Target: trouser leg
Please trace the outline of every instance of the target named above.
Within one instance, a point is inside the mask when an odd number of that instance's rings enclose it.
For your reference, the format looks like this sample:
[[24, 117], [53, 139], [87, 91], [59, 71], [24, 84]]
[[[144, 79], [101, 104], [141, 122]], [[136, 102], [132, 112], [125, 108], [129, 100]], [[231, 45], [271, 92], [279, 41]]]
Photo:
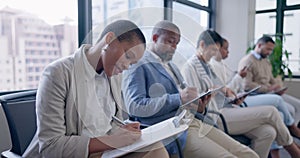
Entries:
[[237, 157], [242, 158], [253, 158], [258, 157], [256, 153], [249, 148], [245, 146], [234, 140], [230, 137], [220, 130], [213, 127], [209, 125], [205, 124], [198, 120], [194, 120], [191, 124], [188, 130], [188, 134], [186, 146], [184, 152], [185, 157], [193, 157], [214, 158], [218, 157], [235, 158]]
[[262, 94], [260, 95], [250, 96], [245, 99], [245, 101], [249, 107], [256, 106], [263, 106], [268, 105], [276, 107], [280, 113], [281, 112], [283, 115], [283, 120], [285, 124], [289, 126], [293, 124], [294, 124], [295, 121], [290, 111], [293, 111], [288, 107], [292, 105], [290, 105], [285, 102], [284, 101], [281, 96], [273, 94]]
[[272, 126], [268, 125], [261, 125], [263, 126], [254, 129], [245, 134], [245, 136], [249, 137], [251, 140], [251, 148], [258, 154], [260, 158], [267, 158], [270, 150], [271, 145], [274, 140], [276, 136], [276, 131]]
[[[261, 126], [266, 124], [271, 126], [275, 129], [277, 134], [275, 139], [279, 145], [283, 145], [283, 146], [292, 144], [293, 140], [287, 128], [284, 124], [278, 112], [274, 107], [270, 106], [260, 106], [260, 107], [238, 108], [227, 108], [221, 109], [221, 111], [225, 118], [227, 122], [230, 135], [231, 134], [243, 134], [248, 133], [248, 132]], [[259, 137], [259, 135], [256, 136]]]

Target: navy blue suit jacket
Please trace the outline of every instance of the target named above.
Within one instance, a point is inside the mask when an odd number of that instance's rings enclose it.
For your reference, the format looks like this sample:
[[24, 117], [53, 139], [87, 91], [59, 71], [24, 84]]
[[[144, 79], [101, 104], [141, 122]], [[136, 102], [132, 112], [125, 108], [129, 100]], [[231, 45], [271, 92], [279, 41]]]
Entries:
[[[162, 121], [172, 117], [176, 115], [178, 109], [181, 104], [180, 94], [179, 93], [178, 88], [174, 80], [168, 73], [165, 69], [159, 62], [150, 52], [146, 51], [144, 55], [140, 61], [136, 64], [131, 66], [128, 70], [123, 73], [122, 90], [125, 105], [130, 116], [136, 120], [144, 124], [151, 125]], [[183, 78], [180, 73], [177, 67], [173, 63], [172, 67], [177, 75], [178, 79], [183, 81]], [[171, 144], [166, 147], [170, 154], [176, 152], [176, 150], [173, 142], [173, 145]], [[185, 143], [186, 135], [187, 131], [179, 137], [182, 145], [186, 144]]]

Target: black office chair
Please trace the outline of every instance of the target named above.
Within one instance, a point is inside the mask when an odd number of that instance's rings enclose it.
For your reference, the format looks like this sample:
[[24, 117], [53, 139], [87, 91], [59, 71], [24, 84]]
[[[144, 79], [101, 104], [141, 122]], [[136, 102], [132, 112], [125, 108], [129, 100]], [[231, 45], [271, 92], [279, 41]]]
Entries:
[[0, 96], [0, 102], [6, 117], [11, 137], [12, 147], [10, 150], [5, 151], [1, 153], [1, 157], [19, 157], [23, 154], [30, 143], [36, 131], [37, 126], [36, 123], [35, 102], [36, 96], [36, 90], [32, 90], [28, 91], [20, 92]]
[[[207, 113], [218, 115], [220, 117], [224, 131], [226, 134], [230, 136], [237, 141], [247, 146], [250, 146], [251, 144], [251, 139], [243, 135], [233, 135], [229, 134], [227, 125], [225, 117], [220, 113], [215, 111], [212, 111], [208, 110]], [[196, 118], [203, 121], [204, 123], [209, 124], [217, 128], [219, 128], [213, 120], [212, 118], [207, 115], [199, 114], [201, 113], [196, 113], [195, 115], [195, 119]]]

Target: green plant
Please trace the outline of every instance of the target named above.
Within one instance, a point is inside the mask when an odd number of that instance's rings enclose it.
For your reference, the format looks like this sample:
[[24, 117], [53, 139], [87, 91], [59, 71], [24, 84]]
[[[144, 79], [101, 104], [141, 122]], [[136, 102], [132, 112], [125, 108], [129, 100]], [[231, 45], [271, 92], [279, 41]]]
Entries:
[[[290, 69], [287, 61], [289, 60], [289, 54], [290, 54], [283, 46], [283, 41], [284, 39], [281, 34], [276, 34], [275, 37], [275, 45], [274, 49], [272, 53], [269, 57], [270, 62], [272, 66], [272, 72], [274, 77], [276, 77], [281, 76], [284, 81], [285, 75], [287, 75], [290, 79], [292, 76], [292, 72]], [[251, 45], [253, 46], [248, 47], [247, 52], [248, 53], [255, 48], [255, 45]], [[286, 61], [282, 60], [283, 55], [286, 59]], [[287, 74], [285, 73], [286, 71], [287, 73]]]
[[[292, 76], [292, 72], [289, 67], [288, 62], [287, 62], [289, 59], [289, 55], [290, 53], [285, 49], [284, 49], [283, 45], [283, 41], [280, 37], [280, 35], [277, 35], [275, 41], [275, 46], [273, 52], [269, 57], [270, 63], [271, 61], [272, 68], [272, 72], [274, 77], [277, 77], [279, 74], [283, 80], [286, 74], [284, 73], [287, 72], [287, 75], [290, 79]], [[284, 61], [282, 59], [283, 55], [285, 57], [287, 61]]]

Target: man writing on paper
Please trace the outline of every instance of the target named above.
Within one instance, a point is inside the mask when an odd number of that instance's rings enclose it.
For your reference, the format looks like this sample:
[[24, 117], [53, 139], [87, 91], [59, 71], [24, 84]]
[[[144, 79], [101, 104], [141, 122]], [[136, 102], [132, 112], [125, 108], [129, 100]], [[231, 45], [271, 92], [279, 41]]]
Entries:
[[[174, 24], [167, 21], [160, 21], [154, 27], [152, 33], [152, 42], [149, 50], [147, 50], [141, 60], [123, 73], [123, 81], [122, 90], [126, 107], [132, 118], [146, 124], [150, 125], [164, 120], [174, 116], [181, 105], [198, 96], [199, 94], [196, 88], [192, 87], [187, 87], [178, 69], [171, 61], [177, 46], [180, 40], [180, 29]], [[185, 142], [184, 154], [185, 157], [203, 157], [207, 158], [212, 157], [237, 157], [244, 158], [249, 157], [253, 158], [258, 157], [251, 149], [237, 142], [221, 131], [194, 118], [188, 130], [188, 135], [193, 138]], [[200, 103], [199, 108], [197, 108], [198, 112], [203, 112], [205, 104], [208, 100], [204, 98]], [[170, 155], [174, 154], [174, 151], [169, 150]], [[182, 135], [183, 139], [185, 140], [185, 135]], [[204, 133], [199, 133], [199, 131]]]

